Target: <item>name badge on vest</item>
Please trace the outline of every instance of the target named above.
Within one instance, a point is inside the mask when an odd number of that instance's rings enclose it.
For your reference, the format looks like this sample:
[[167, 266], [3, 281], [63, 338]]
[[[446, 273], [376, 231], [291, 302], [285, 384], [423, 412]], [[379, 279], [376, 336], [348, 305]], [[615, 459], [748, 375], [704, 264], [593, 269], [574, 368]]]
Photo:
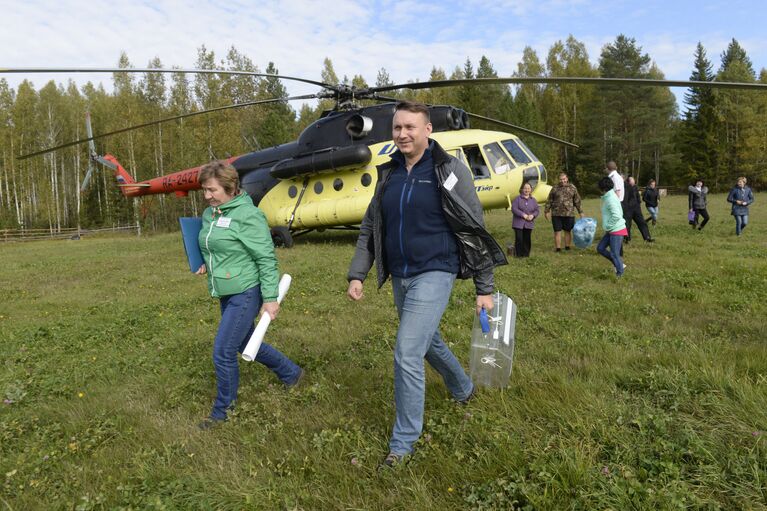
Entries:
[[451, 191], [454, 187], [458, 180], [457, 176], [452, 172], [451, 172], [449, 176], [444, 180], [443, 186], [447, 191]]
[[222, 216], [217, 220], [216, 225], [217, 227], [228, 228], [229, 228], [231, 222], [231, 218]]

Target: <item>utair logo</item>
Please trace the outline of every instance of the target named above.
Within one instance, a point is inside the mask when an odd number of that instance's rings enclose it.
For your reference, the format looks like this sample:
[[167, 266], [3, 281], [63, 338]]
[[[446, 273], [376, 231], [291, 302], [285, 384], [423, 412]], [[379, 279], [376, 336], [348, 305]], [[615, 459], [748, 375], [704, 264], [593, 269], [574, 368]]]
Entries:
[[476, 186], [475, 188], [477, 192], [489, 191], [493, 190], [494, 187], [491, 185], [487, 185], [483, 186]]
[[393, 142], [389, 144], [385, 144], [380, 150], [377, 154], [379, 155], [383, 155], [392, 153], [396, 148], [396, 146]]

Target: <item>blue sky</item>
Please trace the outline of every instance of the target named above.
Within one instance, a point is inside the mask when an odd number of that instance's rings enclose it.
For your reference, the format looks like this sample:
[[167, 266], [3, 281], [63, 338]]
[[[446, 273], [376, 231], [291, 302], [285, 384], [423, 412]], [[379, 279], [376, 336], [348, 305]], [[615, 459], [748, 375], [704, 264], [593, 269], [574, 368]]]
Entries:
[[[339, 76], [362, 74], [371, 84], [382, 66], [396, 82], [427, 79], [432, 66], [442, 67], [448, 74], [468, 58], [476, 64], [483, 54], [488, 57], [501, 77], [513, 74], [525, 46], [533, 47], [543, 61], [550, 46], [571, 34], [586, 45], [592, 63], [597, 64], [601, 48], [621, 33], [634, 38], [670, 79], [688, 79], [691, 70], [695, 45], [701, 40], [716, 70], [720, 55], [733, 37], [745, 48], [757, 72], [767, 66], [767, 8], [762, 0], [696, 1], [617, 0], [608, 2], [587, 0], [478, 0], [418, 2], [332, 0], [323, 2], [300, 0], [272, 1], [154, 0], [30, 1], [0, 0], [0, 67], [115, 66], [121, 51], [126, 51], [134, 67], [144, 67], [150, 59], [158, 55], [165, 66], [193, 67], [198, 46], [204, 45], [222, 58], [232, 44], [252, 59], [262, 70], [273, 60], [282, 74], [319, 79], [324, 57], [331, 58]], [[287, 84], [290, 94], [317, 92], [312, 86]], [[51, 76], [30, 75], [38, 88]], [[85, 78], [111, 85], [108, 74]], [[14, 87], [19, 78], [6, 76]]]

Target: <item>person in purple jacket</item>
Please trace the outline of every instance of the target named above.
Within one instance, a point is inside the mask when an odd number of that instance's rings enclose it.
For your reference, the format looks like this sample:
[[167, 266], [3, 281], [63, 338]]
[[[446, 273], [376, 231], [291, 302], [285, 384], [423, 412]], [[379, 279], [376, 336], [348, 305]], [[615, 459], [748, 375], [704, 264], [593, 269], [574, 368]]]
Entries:
[[516, 257], [529, 257], [531, 248], [531, 233], [534, 226], [534, 220], [539, 214], [539, 206], [535, 198], [531, 197], [532, 189], [530, 184], [525, 182], [520, 189], [520, 194], [512, 203], [512, 209], [513, 217], [512, 226], [515, 232], [515, 250], [514, 252]]

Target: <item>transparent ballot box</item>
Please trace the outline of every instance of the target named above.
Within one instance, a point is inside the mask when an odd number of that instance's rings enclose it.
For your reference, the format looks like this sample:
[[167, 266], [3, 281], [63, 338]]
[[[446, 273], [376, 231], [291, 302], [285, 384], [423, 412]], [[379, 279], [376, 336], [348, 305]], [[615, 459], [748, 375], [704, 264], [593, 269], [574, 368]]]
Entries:
[[492, 387], [505, 387], [508, 383], [511, 375], [515, 341], [515, 326], [517, 310], [516, 304], [507, 296], [499, 292], [493, 295], [494, 309], [488, 313], [483, 309], [480, 315], [475, 317], [471, 340], [470, 363], [470, 374], [473, 382], [477, 385]]

